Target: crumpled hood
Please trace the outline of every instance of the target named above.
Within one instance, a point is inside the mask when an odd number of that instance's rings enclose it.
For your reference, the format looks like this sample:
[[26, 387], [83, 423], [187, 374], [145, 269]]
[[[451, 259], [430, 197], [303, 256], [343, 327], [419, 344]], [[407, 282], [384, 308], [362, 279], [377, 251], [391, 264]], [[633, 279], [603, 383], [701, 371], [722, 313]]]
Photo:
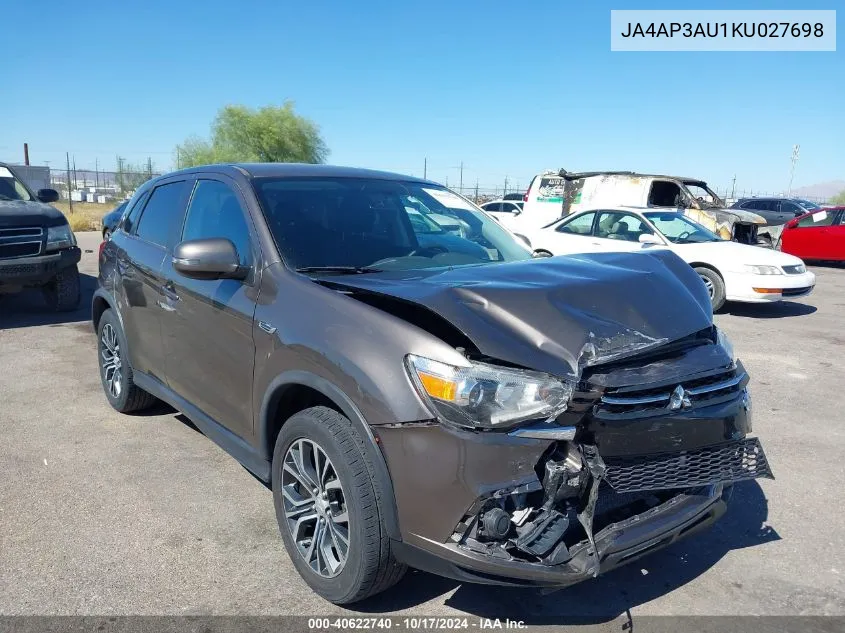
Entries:
[[687, 336], [712, 325], [712, 311], [706, 290], [695, 272], [673, 252], [663, 249], [636, 253], [600, 253], [539, 259], [503, 264], [323, 277], [319, 282], [334, 288], [365, 291], [416, 303], [445, 318], [468, 337], [484, 355], [524, 367], [573, 378], [580, 377], [581, 368], [628, 356]]
[[62, 213], [50, 205], [36, 201], [6, 200], [0, 200], [0, 227], [38, 226], [43, 227], [49, 227], [58, 226], [66, 223], [66, 219]]

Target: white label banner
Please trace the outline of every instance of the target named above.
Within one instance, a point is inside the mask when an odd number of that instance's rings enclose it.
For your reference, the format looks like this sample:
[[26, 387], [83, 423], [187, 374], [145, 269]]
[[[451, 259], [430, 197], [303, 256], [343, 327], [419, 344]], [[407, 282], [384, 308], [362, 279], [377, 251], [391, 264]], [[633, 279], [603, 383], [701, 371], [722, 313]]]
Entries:
[[611, 10], [611, 51], [836, 51], [836, 10]]

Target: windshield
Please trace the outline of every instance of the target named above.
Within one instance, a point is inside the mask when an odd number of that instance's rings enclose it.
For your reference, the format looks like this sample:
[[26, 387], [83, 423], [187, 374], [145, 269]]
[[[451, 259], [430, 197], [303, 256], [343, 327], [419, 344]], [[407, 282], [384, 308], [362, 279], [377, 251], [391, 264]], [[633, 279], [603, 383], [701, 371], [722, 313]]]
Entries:
[[686, 181], [684, 184], [690, 193], [699, 203], [704, 208], [725, 208], [725, 204], [716, 193], [711, 190], [704, 182], [692, 181]]
[[29, 201], [34, 200], [26, 188], [14, 175], [7, 167], [0, 166], [0, 200], [16, 200]]
[[643, 214], [667, 240], [675, 244], [683, 244], [722, 241], [718, 236], [702, 226], [690, 220], [680, 213], [666, 212], [648, 212]]
[[313, 178], [295, 179], [266, 177], [253, 180], [269, 227], [286, 264], [293, 269], [339, 267], [338, 272], [370, 272], [376, 270], [407, 270], [436, 267], [454, 267], [531, 259], [531, 251], [470, 202], [442, 187], [423, 183], [361, 178]]
[[813, 210], [820, 209], [820, 206], [812, 202], [805, 200], [796, 200], [797, 203], [802, 207], [807, 210]]

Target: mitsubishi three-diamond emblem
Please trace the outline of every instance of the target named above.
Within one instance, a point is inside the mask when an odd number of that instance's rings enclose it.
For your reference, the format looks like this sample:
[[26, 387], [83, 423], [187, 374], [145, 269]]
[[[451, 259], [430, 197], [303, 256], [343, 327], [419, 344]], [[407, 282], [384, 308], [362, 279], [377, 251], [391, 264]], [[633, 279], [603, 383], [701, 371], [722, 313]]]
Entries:
[[692, 405], [688, 395], [682, 386], [678, 385], [672, 392], [669, 405], [669, 410], [679, 410], [683, 408], [690, 408]]

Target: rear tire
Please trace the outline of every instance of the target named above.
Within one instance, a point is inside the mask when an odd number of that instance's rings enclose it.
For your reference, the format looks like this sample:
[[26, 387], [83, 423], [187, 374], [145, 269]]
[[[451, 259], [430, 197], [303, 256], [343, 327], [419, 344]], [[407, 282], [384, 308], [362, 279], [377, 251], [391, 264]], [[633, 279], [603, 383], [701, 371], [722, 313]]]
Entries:
[[320, 406], [300, 411], [284, 423], [275, 443], [272, 467], [272, 487], [277, 520], [288, 553], [301, 578], [318, 594], [334, 604], [348, 604], [357, 602], [388, 589], [402, 578], [407, 568], [394, 558], [384, 523], [384, 512], [374, 483], [375, 471], [368, 458], [362, 435], [345, 416], [329, 408]]
[[108, 308], [101, 316], [97, 327], [98, 345], [98, 361], [103, 389], [109, 404], [120, 413], [128, 413], [148, 408], [158, 401], [154, 396], [143, 390], [134, 383], [134, 373], [130, 363], [125, 336], [115, 313]]
[[75, 264], [58, 272], [55, 277], [42, 288], [44, 299], [50, 309], [57, 312], [73, 311], [77, 309], [80, 303], [80, 282], [78, 269]]
[[712, 269], [703, 267], [696, 267], [695, 270], [701, 279], [708, 291], [713, 312], [715, 312], [723, 306], [725, 301], [725, 288], [724, 283], [720, 275]]

